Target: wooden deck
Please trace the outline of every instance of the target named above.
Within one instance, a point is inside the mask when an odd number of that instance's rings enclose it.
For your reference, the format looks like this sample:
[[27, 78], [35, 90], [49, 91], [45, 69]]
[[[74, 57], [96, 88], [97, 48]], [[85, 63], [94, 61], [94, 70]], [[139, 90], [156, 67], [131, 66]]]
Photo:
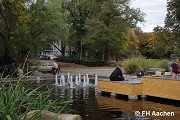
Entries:
[[180, 100], [180, 80], [173, 80], [169, 77], [153, 77], [149, 76], [151, 77], [142, 77], [140, 82], [133, 82], [133, 80], [129, 81], [116, 81], [102, 80], [98, 80], [98, 90], [102, 92], [106, 92], [118, 94], [136, 96], [141, 95], [158, 97], [163, 98], [165, 98], [175, 100]]
[[112, 81], [102, 80], [98, 80], [98, 90], [102, 92], [108, 92], [117, 94], [128, 95], [133, 95], [131, 96], [138, 95], [142, 95], [142, 83], [138, 81], [139, 82], [127, 81]]
[[147, 77], [142, 77], [141, 80], [143, 84], [143, 94], [146, 95], [158, 97], [172, 99], [176, 100], [180, 100], [180, 80], [174, 80], [166, 78]]

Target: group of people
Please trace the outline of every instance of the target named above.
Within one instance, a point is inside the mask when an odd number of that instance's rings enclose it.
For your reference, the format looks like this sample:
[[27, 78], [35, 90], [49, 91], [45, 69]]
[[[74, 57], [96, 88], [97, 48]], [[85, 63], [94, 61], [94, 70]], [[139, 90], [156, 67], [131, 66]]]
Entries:
[[6, 67], [3, 72], [2, 77], [4, 78], [10, 76], [15, 78], [18, 77], [22, 77], [23, 75], [23, 70], [22, 72], [21, 68], [18, 67], [15, 71], [13, 71], [8, 67]]
[[173, 62], [169, 62], [168, 65], [169, 72], [171, 72], [172, 78], [173, 79], [177, 79], [179, 77], [179, 73], [180, 73], [178, 62], [179, 64], [179, 59], [177, 58], [175, 58]]

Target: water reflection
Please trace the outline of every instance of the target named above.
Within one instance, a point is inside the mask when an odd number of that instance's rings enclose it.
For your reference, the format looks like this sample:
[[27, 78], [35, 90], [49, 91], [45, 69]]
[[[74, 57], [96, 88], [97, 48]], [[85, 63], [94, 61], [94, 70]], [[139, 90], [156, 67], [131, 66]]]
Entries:
[[[53, 93], [54, 92], [56, 99], [59, 99], [72, 100], [72, 103], [67, 106], [75, 112], [71, 112], [74, 113], [81, 115], [82, 119], [85, 120], [145, 120], [143, 119], [151, 120], [155, 120], [153, 119], [160, 120], [171, 120], [169, 119], [175, 120], [179, 120], [180, 116], [180, 107], [175, 104], [172, 103], [175, 101], [168, 101], [164, 104], [162, 104], [164, 100], [160, 99], [156, 100], [150, 99], [151, 101], [140, 100], [135, 102], [129, 101], [126, 99], [121, 99], [124, 97], [118, 97], [118, 98], [114, 96], [108, 97], [110, 96], [103, 96], [99, 93], [98, 92], [97, 88], [92, 86], [86, 87], [79, 87], [71, 89], [68, 87], [56, 86], [52, 84], [51, 83], [50, 87], [54, 89]], [[135, 115], [135, 111], [150, 111], [150, 112], [154, 111], [158, 112], [159, 111], [167, 111], [174, 112], [176, 116], [172, 117], [167, 117], [169, 116], [163, 117], [151, 116], [143, 117], [137, 116]]]
[[[124, 111], [123, 112], [125, 116], [122, 116], [122, 118], [128, 117], [130, 116], [134, 119], [155, 119], [168, 120], [170, 119], [175, 120], [179, 120], [180, 116], [180, 107], [174, 106], [177, 104], [173, 105], [172, 102], [175, 102], [171, 100], [167, 100], [171, 103], [171, 105], [166, 104], [162, 104], [161, 101], [165, 99], [158, 99], [159, 103], [158, 104], [157, 100], [151, 99], [151, 101], [148, 101], [140, 100], [136, 102], [130, 102], [125, 100], [117, 99], [116, 99], [112, 97], [106, 97], [99, 95], [97, 96], [98, 106], [103, 106], [103, 108], [107, 108], [104, 106], [108, 106], [108, 108], [112, 107], [113, 108], [117, 108], [117, 110], [122, 111]], [[166, 117], [151, 116], [151, 115], [145, 118], [134, 118], [132, 117], [133, 115], [131, 114], [135, 114], [135, 111], [140, 111], [138, 112], [146, 111], [152, 113], [153, 111], [157, 112], [161, 112], [165, 111], [174, 112], [174, 116], [173, 117], [165, 116]]]

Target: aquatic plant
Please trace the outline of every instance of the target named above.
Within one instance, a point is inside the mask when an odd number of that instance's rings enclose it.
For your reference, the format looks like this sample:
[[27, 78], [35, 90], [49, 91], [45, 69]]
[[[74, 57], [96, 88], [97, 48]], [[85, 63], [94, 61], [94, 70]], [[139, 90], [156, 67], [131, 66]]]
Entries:
[[[41, 112], [44, 111], [50, 111], [55, 112], [59, 114], [66, 113], [68, 112], [68, 109], [66, 107], [66, 105], [71, 101], [58, 101], [53, 99], [52, 95], [52, 89], [49, 89], [48, 86], [44, 85], [38, 86], [40, 87], [33, 88], [31, 83], [29, 83], [25, 80], [20, 78], [19, 79], [18, 81], [13, 83], [6, 78], [2, 78], [1, 76], [0, 81], [0, 120], [24, 120], [28, 119], [29, 120], [27, 113], [33, 110], [37, 110], [40, 112], [38, 112], [31, 117], [32, 120], [36, 119], [37, 120], [41, 119]], [[44, 86], [48, 87], [46, 91], [41, 91], [40, 88], [44, 87]]]

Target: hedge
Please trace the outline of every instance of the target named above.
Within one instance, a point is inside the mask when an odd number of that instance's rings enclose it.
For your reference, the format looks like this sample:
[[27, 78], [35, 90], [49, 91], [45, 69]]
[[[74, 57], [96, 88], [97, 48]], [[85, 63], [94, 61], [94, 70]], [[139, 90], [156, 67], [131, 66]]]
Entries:
[[63, 56], [56, 58], [56, 61], [62, 62], [73, 63], [82, 65], [86, 66], [91, 67], [103, 66], [104, 64], [104, 62], [102, 61], [93, 61], [81, 60], [71, 57], [61, 57]]

